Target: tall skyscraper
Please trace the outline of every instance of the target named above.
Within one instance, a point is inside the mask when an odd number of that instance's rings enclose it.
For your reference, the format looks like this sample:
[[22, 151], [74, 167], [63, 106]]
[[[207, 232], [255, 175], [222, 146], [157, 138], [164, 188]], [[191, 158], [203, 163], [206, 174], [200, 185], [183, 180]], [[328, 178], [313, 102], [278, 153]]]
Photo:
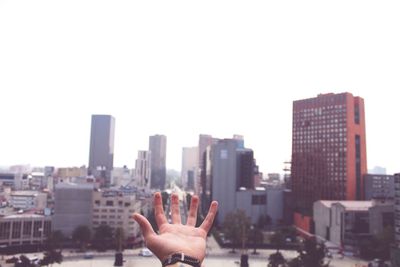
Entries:
[[97, 178], [103, 179], [104, 185], [108, 187], [111, 183], [111, 172], [113, 168], [114, 144], [114, 136], [115, 120], [112, 116], [108, 115], [92, 115], [91, 124], [90, 152], [89, 157], [89, 165], [88, 172], [93, 175]]
[[163, 190], [165, 189], [166, 175], [166, 146], [167, 140], [166, 136], [162, 135], [155, 135], [149, 137], [149, 150], [151, 153], [151, 163], [150, 165], [151, 171], [150, 188], [156, 189]]
[[[198, 149], [198, 154], [199, 152], [198, 158], [199, 162], [198, 165], [198, 171], [196, 175], [195, 187], [196, 189], [195, 193], [199, 195], [203, 199], [209, 199], [211, 190], [210, 188], [211, 184], [209, 180], [209, 175], [207, 179], [206, 163], [207, 159], [207, 150], [220, 139], [214, 138], [210, 135], [200, 134], [199, 136]], [[208, 200], [201, 200], [202, 206], [207, 205]], [[207, 191], [208, 193], [208, 197], [206, 197]]]
[[255, 185], [254, 181], [255, 177], [255, 163], [253, 150], [249, 149], [245, 149], [243, 148], [237, 150], [237, 187], [240, 188], [253, 189]]
[[367, 173], [366, 144], [365, 123], [364, 102], [362, 98], [356, 97], [349, 93], [333, 94], [320, 94], [315, 98], [293, 101], [292, 159], [291, 171], [292, 179], [292, 187], [295, 206], [294, 222], [297, 228], [309, 232], [313, 232], [312, 215], [313, 203], [318, 200], [363, 200], [363, 175]]
[[151, 173], [150, 165], [151, 159], [151, 155], [150, 151], [138, 151], [138, 156], [135, 162], [135, 181], [136, 185], [143, 187], [150, 187]]
[[[238, 206], [237, 192], [247, 189], [251, 190], [254, 189], [254, 165], [253, 150], [242, 148], [243, 140], [233, 139], [224, 139], [219, 141], [206, 150], [206, 159], [205, 163], [206, 175], [206, 182], [211, 183], [210, 187], [206, 184], [205, 192], [202, 202], [204, 201], [208, 207], [211, 200], [217, 200], [220, 206], [216, 220], [218, 224], [222, 223], [226, 215], [230, 212], [234, 211]], [[202, 209], [204, 213], [207, 209]], [[210, 188], [211, 192], [207, 192]]]
[[398, 262], [400, 262], [400, 173], [396, 173], [394, 176], [395, 192], [395, 204], [394, 208], [395, 216], [395, 223], [394, 227], [395, 233], [395, 245], [396, 249], [391, 253], [393, 254], [391, 255], [396, 254], [396, 258], [398, 259]]
[[216, 142], [214, 138], [210, 135], [206, 135], [203, 134], [199, 135], [198, 152], [199, 153], [198, 158], [199, 162], [198, 165], [200, 169], [204, 169], [204, 160], [205, 154], [207, 147], [212, 145], [212, 144]]
[[[184, 188], [193, 190], [195, 186], [195, 179], [194, 175], [198, 173], [198, 161], [199, 163], [198, 157], [199, 153], [198, 151], [198, 147], [183, 147], [182, 150], [182, 161], [181, 174], [181, 178], [182, 184]], [[191, 184], [194, 185], [189, 188], [188, 185], [188, 175], [189, 171], [192, 178]]]

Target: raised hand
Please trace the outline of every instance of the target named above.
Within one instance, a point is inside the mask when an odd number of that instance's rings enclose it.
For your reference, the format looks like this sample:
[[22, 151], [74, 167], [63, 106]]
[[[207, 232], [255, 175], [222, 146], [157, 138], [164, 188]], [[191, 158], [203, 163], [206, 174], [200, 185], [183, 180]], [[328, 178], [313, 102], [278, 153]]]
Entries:
[[195, 196], [192, 197], [186, 225], [181, 224], [181, 217], [179, 207], [179, 200], [177, 194], [171, 194], [171, 210], [172, 224], [168, 223], [167, 219], [164, 213], [161, 194], [158, 192], [154, 194], [154, 203], [155, 217], [159, 230], [159, 235], [156, 234], [148, 220], [143, 216], [137, 213], [133, 214], [134, 218], [139, 224], [147, 246], [162, 262], [172, 254], [177, 253], [182, 253], [200, 260], [201, 262], [204, 260], [206, 248], [206, 240], [207, 234], [212, 226], [217, 210], [218, 205], [216, 201], [212, 202], [207, 215], [203, 222], [199, 227], [195, 227], [199, 202], [199, 198]]

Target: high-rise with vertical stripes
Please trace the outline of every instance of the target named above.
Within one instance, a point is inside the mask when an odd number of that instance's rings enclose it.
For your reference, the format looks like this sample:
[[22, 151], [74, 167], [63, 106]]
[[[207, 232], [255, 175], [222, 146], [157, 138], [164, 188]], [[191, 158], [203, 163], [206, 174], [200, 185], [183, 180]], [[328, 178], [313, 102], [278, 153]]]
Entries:
[[151, 171], [150, 188], [154, 189], [163, 190], [165, 189], [166, 177], [166, 153], [167, 137], [164, 135], [155, 135], [149, 137], [149, 150], [151, 154], [150, 159], [150, 167]]
[[292, 149], [292, 163], [291, 167], [292, 187], [295, 208], [294, 221], [297, 228], [306, 232], [313, 232], [312, 213], [313, 202], [320, 200], [363, 200], [363, 175], [367, 173], [366, 142], [365, 123], [364, 100], [349, 93], [331, 94], [328, 94], [321, 94], [314, 98], [294, 101], [293, 106]]
[[92, 115], [91, 122], [90, 152], [89, 153], [89, 165], [88, 172], [93, 175], [97, 178], [101, 178], [103, 186], [109, 186], [111, 183], [111, 172], [113, 168], [114, 148], [114, 136], [115, 120], [113, 116], [107, 115]]

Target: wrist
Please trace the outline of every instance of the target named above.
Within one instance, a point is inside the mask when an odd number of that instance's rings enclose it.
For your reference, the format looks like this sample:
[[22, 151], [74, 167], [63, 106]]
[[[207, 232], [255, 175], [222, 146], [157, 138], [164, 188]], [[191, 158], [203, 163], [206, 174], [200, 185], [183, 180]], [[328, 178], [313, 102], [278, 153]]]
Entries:
[[182, 252], [178, 253], [174, 253], [168, 256], [166, 259], [162, 260], [162, 265], [163, 267], [170, 266], [177, 266], [181, 267], [182, 266], [187, 267], [185, 266], [192, 267], [201, 267], [201, 264], [202, 260], [186, 255]]

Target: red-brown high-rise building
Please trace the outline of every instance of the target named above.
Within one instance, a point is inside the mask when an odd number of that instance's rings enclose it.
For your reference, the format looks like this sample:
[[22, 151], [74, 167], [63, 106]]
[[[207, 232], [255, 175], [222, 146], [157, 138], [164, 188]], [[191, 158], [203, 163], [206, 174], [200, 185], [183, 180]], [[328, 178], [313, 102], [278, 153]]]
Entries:
[[365, 122], [364, 103], [363, 98], [355, 97], [351, 93], [331, 94], [320, 94], [315, 98], [293, 101], [292, 159], [291, 171], [292, 179], [292, 189], [295, 207], [294, 222], [297, 228], [313, 233], [312, 213], [313, 203], [318, 200], [363, 200], [363, 176], [367, 171]]

